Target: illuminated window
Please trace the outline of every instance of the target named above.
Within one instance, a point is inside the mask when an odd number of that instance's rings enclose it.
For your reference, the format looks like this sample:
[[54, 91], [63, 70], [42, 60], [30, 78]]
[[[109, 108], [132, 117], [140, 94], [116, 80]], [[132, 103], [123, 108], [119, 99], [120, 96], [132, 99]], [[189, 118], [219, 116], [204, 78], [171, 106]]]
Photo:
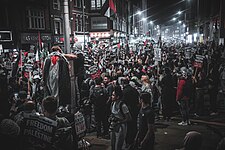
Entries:
[[53, 9], [60, 10], [60, 0], [53, 0]]
[[101, 9], [101, 8], [104, 4], [106, 1], [107, 0], [91, 0], [91, 10], [94, 10]]
[[54, 20], [54, 33], [57, 34], [61, 34], [62, 32], [62, 23], [60, 19], [56, 18]]

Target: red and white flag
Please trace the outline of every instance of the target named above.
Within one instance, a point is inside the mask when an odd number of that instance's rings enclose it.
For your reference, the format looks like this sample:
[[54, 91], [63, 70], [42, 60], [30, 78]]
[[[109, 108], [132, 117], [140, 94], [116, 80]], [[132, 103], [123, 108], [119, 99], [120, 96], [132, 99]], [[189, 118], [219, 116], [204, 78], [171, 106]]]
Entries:
[[114, 4], [113, 0], [109, 0], [109, 6], [111, 10], [112, 8], [112, 10], [116, 15], [116, 8]]

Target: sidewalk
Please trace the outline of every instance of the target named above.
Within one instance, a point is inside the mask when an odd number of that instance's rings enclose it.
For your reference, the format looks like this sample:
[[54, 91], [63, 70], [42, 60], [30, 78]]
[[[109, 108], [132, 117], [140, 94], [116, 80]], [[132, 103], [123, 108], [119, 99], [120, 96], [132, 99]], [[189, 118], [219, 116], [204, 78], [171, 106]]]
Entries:
[[89, 133], [83, 138], [91, 144], [90, 146], [90, 150], [111, 150], [110, 140], [103, 139], [101, 138], [97, 138], [96, 136], [96, 132], [91, 132], [93, 133]]

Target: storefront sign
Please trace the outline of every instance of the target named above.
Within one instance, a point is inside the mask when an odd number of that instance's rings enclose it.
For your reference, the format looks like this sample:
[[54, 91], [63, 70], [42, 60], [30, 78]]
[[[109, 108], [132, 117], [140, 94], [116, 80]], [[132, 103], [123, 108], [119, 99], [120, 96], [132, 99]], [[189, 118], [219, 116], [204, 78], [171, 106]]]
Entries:
[[12, 41], [12, 32], [10, 31], [0, 31], [0, 41], [3, 42], [7, 42]]
[[[54, 36], [54, 43], [64, 43], [64, 39], [63, 35], [61, 36]], [[70, 39], [70, 43], [75, 43], [79, 40], [75, 37], [71, 36]]]
[[[39, 40], [38, 33], [21, 33], [21, 43], [24, 44], [31, 44], [39, 42]], [[41, 42], [47, 43], [50, 43], [52, 41], [51, 34], [47, 33], [42, 33], [40, 34]]]
[[90, 35], [91, 38], [109, 38], [110, 36], [110, 32], [91, 32]]

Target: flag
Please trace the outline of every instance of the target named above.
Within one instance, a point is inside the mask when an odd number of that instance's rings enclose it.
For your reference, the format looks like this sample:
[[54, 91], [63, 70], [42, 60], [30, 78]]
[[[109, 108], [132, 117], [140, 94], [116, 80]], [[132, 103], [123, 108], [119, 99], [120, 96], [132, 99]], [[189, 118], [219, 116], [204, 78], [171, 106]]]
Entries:
[[22, 50], [20, 50], [19, 58], [18, 67], [22, 68], [23, 63], [22, 60]]
[[144, 46], [146, 46], [148, 42], [147, 38], [144, 43]]
[[114, 4], [113, 0], [109, 0], [109, 8], [113, 10], [112, 11], [116, 14], [116, 8]]
[[120, 49], [121, 45], [120, 47], [120, 43], [117, 44], [118, 49]]
[[38, 62], [40, 61], [39, 54], [39, 50], [37, 49], [35, 57], [35, 61]]
[[42, 43], [41, 39], [40, 32], [38, 32], [38, 42], [39, 50], [42, 50]]
[[108, 8], [104, 15], [105, 16], [109, 18], [111, 17], [110, 8], [108, 6]]

